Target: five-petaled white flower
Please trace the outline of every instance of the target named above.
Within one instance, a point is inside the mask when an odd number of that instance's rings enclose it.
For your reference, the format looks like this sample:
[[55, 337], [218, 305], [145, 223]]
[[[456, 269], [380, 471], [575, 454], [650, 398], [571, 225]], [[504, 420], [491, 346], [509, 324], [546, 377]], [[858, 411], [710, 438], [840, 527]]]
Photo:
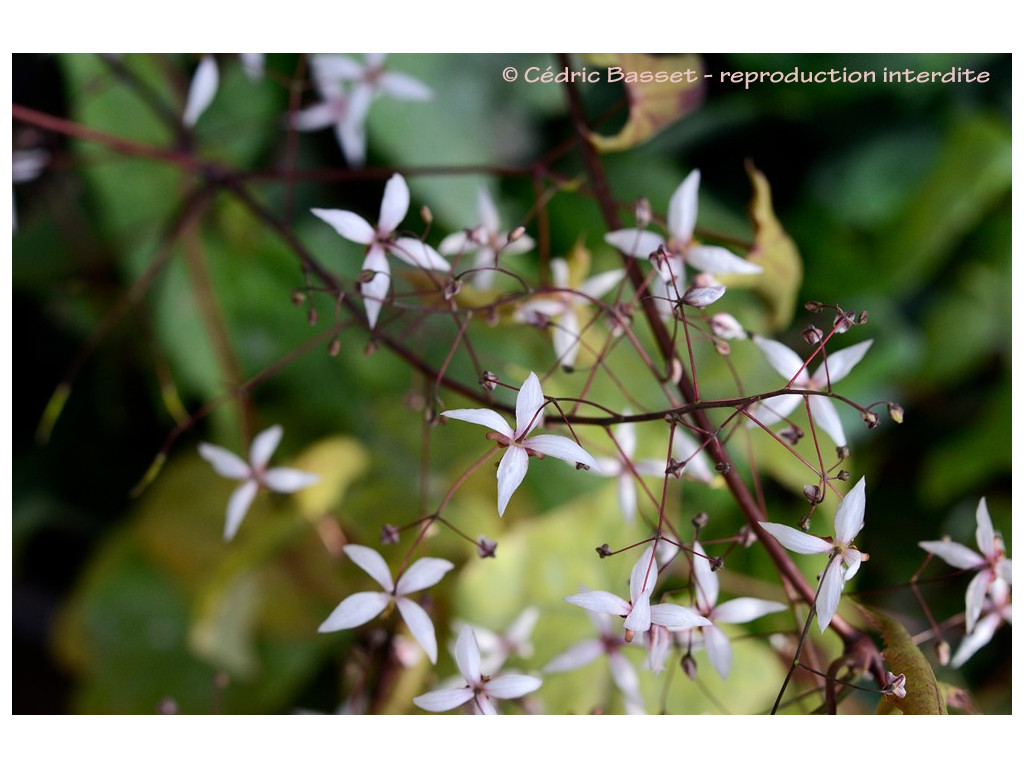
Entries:
[[502, 516], [513, 492], [519, 487], [526, 475], [530, 455], [539, 458], [549, 455], [588, 469], [596, 465], [597, 460], [576, 443], [567, 438], [554, 435], [527, 436], [542, 420], [541, 412], [546, 402], [537, 374], [531, 372], [520, 389], [516, 402], [516, 426], [513, 430], [501, 415], [491, 409], [459, 409], [444, 411], [441, 416], [489, 427], [488, 437], [507, 447], [497, 469], [499, 516]]
[[823, 634], [837, 610], [845, 582], [853, 578], [865, 557], [851, 542], [863, 527], [866, 501], [864, 477], [843, 498], [836, 513], [834, 521], [834, 538], [830, 540], [811, 535], [785, 525], [760, 521], [762, 527], [788, 549], [799, 554], [828, 554], [830, 558], [820, 581], [816, 603], [819, 628]]
[[432, 98], [432, 91], [421, 82], [405, 74], [385, 71], [384, 66], [386, 54], [366, 54], [363, 63], [343, 55], [317, 54], [310, 57], [314, 83], [321, 97], [321, 101], [295, 114], [291, 124], [298, 130], [311, 131], [333, 126], [341, 149], [350, 166], [363, 166], [366, 156], [366, 137], [365, 124], [372, 101], [378, 96], [385, 95], [404, 100], [424, 101]]
[[283, 435], [282, 426], [275, 425], [260, 433], [253, 440], [250, 448], [249, 463], [225, 448], [201, 442], [198, 449], [201, 456], [210, 463], [218, 474], [227, 478], [244, 481], [232, 494], [228, 504], [224, 535], [226, 542], [233, 538], [261, 486], [280, 493], [292, 493], [315, 483], [320, 479], [317, 475], [290, 468], [268, 468], [267, 466]]
[[1012, 584], [1012, 561], [1006, 557], [1002, 537], [994, 531], [985, 498], [981, 498], [976, 511], [978, 553], [966, 546], [952, 541], [931, 541], [919, 542], [919, 546], [954, 567], [969, 570], [979, 570], [969, 584], [966, 595], [966, 633], [971, 634], [980, 615], [985, 596], [996, 579], [1001, 579], [1008, 584]]
[[396, 237], [395, 231], [407, 214], [410, 200], [409, 189], [403, 177], [395, 173], [386, 184], [377, 226], [373, 227], [359, 215], [351, 211], [313, 208], [311, 212], [333, 227], [343, 238], [368, 247], [362, 269], [373, 275], [361, 284], [361, 292], [364, 298], [368, 324], [371, 330], [374, 326], [390, 286], [390, 267], [385, 254], [389, 253], [412, 266], [430, 270], [448, 271], [451, 265], [432, 248], [421, 241], [410, 237]]
[[464, 687], [437, 690], [415, 697], [412, 702], [426, 711], [439, 712], [452, 709], [472, 701], [476, 704], [476, 713], [494, 716], [497, 712], [492, 699], [512, 699], [521, 697], [538, 689], [542, 683], [541, 679], [529, 675], [513, 674], [490, 677], [482, 672], [480, 654], [475, 634], [470, 626], [464, 626], [459, 635], [454, 655], [458, 668], [466, 683]]
[[697, 611], [713, 623], [700, 628], [701, 638], [711, 664], [722, 679], [726, 679], [731, 666], [732, 652], [729, 637], [716, 625], [746, 623], [769, 614], [785, 610], [787, 606], [777, 602], [754, 598], [738, 598], [716, 605], [719, 593], [719, 580], [699, 542], [694, 542], [693, 573], [695, 585], [695, 598]]
[[448, 256], [464, 253], [476, 252], [471, 280], [476, 287], [482, 289], [490, 288], [493, 284], [499, 256], [512, 256], [526, 253], [534, 247], [533, 239], [524, 234], [514, 240], [509, 241], [509, 234], [501, 231], [498, 213], [493, 201], [485, 187], [480, 187], [478, 195], [478, 215], [480, 224], [475, 228], [451, 234], [444, 238], [439, 245], [438, 249], [441, 254]]
[[384, 592], [360, 592], [345, 598], [319, 627], [318, 631], [322, 633], [354, 628], [362, 625], [379, 615], [393, 601], [413, 635], [432, 662], [436, 664], [437, 654], [436, 637], [432, 621], [424, 609], [405, 595], [436, 585], [454, 565], [449, 561], [438, 558], [424, 557], [411, 564], [395, 583], [392, 579], [390, 571], [383, 557], [373, 549], [359, 545], [345, 545], [344, 550], [350, 559], [384, 588]]
[[593, 612], [623, 617], [626, 642], [630, 642], [635, 634], [649, 631], [653, 625], [659, 625], [670, 631], [680, 631], [710, 625], [710, 621], [687, 608], [669, 603], [651, 605], [650, 601], [658, 576], [658, 568], [655, 558], [655, 548], [651, 545], [632, 568], [629, 585], [630, 597], [628, 601], [607, 591], [590, 591], [568, 596], [565, 601]]
[[[754, 342], [765, 355], [769, 363], [777, 372], [788, 380], [791, 388], [828, 392], [833, 384], [844, 378], [861, 360], [874, 340], [868, 340], [830, 354], [811, 377], [805, 362], [796, 352], [779, 342], [755, 335]], [[847, 441], [839, 415], [830, 398], [823, 396], [811, 396], [809, 400], [811, 412], [817, 426], [824, 430], [839, 447], [845, 446]], [[752, 415], [767, 425], [773, 424], [789, 415], [799, 404], [804, 396], [797, 394], [785, 394], [763, 400], [749, 410]], [[749, 426], [758, 426], [753, 422], [749, 422]]]
[[605, 240], [625, 254], [638, 258], [651, 258], [663, 283], [651, 289], [653, 294], [669, 301], [668, 307], [678, 302], [687, 292], [684, 263], [707, 274], [753, 274], [762, 272], [762, 268], [733, 254], [723, 247], [696, 244], [693, 237], [698, 212], [699, 170], [693, 170], [676, 189], [669, 203], [668, 220], [668, 237], [664, 238], [652, 232], [632, 228], [619, 230], [606, 234]]

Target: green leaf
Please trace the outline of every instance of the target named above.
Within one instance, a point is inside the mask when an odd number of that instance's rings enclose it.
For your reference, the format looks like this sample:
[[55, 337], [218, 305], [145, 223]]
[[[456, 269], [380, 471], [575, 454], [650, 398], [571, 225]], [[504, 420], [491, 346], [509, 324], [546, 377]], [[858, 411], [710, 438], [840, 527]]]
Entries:
[[896, 708], [904, 714], [947, 714], [945, 697], [940, 690], [931, 666], [901, 623], [882, 612], [860, 606], [863, 613], [881, 630], [885, 645], [883, 655], [894, 674], [906, 675], [906, 698], [888, 697]]

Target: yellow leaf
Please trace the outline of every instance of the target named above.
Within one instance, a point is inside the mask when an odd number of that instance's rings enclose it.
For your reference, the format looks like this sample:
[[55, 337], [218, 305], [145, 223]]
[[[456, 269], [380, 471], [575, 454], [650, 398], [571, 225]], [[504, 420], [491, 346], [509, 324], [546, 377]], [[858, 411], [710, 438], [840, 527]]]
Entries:
[[[945, 697], [940, 690], [931, 666], [901, 623], [883, 613], [860, 606], [863, 613], [881, 629], [885, 645], [883, 655], [895, 675], [906, 675], [906, 696], [902, 699], [888, 697], [889, 702], [904, 714], [947, 714]], [[880, 705], [880, 711], [889, 709]]]

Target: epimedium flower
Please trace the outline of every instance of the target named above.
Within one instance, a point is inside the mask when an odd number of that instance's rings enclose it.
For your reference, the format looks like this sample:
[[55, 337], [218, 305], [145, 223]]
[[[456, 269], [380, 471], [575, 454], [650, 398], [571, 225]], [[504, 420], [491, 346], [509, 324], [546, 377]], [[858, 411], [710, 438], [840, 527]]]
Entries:
[[494, 268], [498, 263], [499, 256], [512, 256], [524, 254], [532, 250], [535, 244], [532, 238], [524, 234], [515, 239], [511, 239], [511, 233], [502, 232], [497, 209], [490, 195], [485, 187], [480, 187], [478, 194], [478, 211], [479, 225], [475, 228], [451, 234], [444, 238], [439, 245], [438, 249], [441, 254], [448, 256], [464, 253], [476, 253], [471, 281], [477, 288], [488, 289], [493, 285], [495, 274]]
[[[795, 352], [780, 342], [754, 335], [753, 340], [773, 368], [790, 382], [790, 387], [818, 392], [830, 392], [831, 385], [846, 377], [861, 360], [874, 341], [868, 340], [829, 354], [826, 360], [818, 367], [813, 376], [809, 374], [805, 361]], [[840, 448], [848, 443], [837, 411], [830, 398], [823, 396], [811, 396], [809, 400], [811, 412], [817, 426], [824, 430]], [[785, 394], [763, 400], [750, 409], [751, 414], [767, 425], [780, 421], [796, 409], [804, 396], [797, 394]]]
[[386, 256], [386, 252], [412, 266], [427, 270], [448, 271], [451, 265], [432, 248], [421, 241], [410, 237], [397, 237], [395, 232], [408, 212], [410, 197], [408, 187], [402, 175], [394, 174], [385, 185], [378, 222], [375, 227], [353, 211], [313, 208], [312, 212], [332, 227], [343, 238], [368, 247], [362, 269], [370, 275], [361, 285], [369, 327], [373, 329], [390, 286], [390, 269]]
[[464, 687], [440, 689], [415, 697], [412, 702], [423, 709], [433, 712], [447, 711], [473, 701], [476, 707], [475, 712], [486, 715], [498, 714], [493, 700], [519, 698], [538, 689], [543, 681], [539, 678], [522, 674], [509, 674], [492, 677], [482, 672], [479, 647], [473, 629], [467, 625], [459, 633], [454, 656], [458, 668], [465, 681]]
[[761, 527], [786, 548], [799, 554], [829, 554], [829, 561], [821, 577], [815, 605], [820, 629], [823, 634], [830, 623], [837, 609], [845, 582], [853, 578], [865, 557], [851, 542], [863, 527], [866, 497], [864, 477], [842, 499], [834, 519], [834, 537], [830, 539], [817, 537], [782, 524], [760, 522]]
[[620, 455], [616, 457], [598, 457], [594, 472], [605, 477], [617, 477], [617, 492], [620, 509], [626, 521], [631, 524], [635, 518], [637, 506], [636, 478], [645, 476], [650, 477], [664, 477], [666, 466], [664, 460], [650, 459], [634, 460], [634, 454], [636, 447], [636, 434], [635, 425], [631, 422], [624, 422], [615, 427], [615, 439]]
[[490, 409], [456, 409], [442, 412], [441, 416], [489, 427], [488, 437], [507, 447], [497, 469], [499, 517], [503, 515], [511, 496], [523, 481], [527, 472], [529, 457], [543, 458], [548, 455], [587, 469], [596, 465], [597, 461], [583, 448], [568, 438], [555, 435], [536, 435], [528, 438], [529, 433], [542, 421], [541, 413], [545, 405], [545, 398], [537, 375], [531, 372], [521, 387], [516, 399], [516, 427], [512, 429], [500, 414]]
[[990, 598], [983, 600], [982, 615], [974, 624], [971, 631], [965, 636], [950, 662], [954, 668], [959, 668], [982, 647], [990, 641], [1000, 626], [1012, 624], [1012, 592], [1010, 583], [1002, 578], [996, 578], [989, 586]]
[[320, 626], [318, 631], [324, 633], [353, 628], [364, 624], [378, 616], [393, 602], [416, 640], [434, 664], [437, 659], [437, 646], [434, 628], [428, 613], [407, 595], [435, 585], [454, 565], [447, 560], [429, 557], [421, 558], [410, 565], [395, 583], [383, 557], [373, 549], [359, 545], [346, 545], [343, 550], [353, 562], [368, 574], [383, 588], [384, 592], [362, 592], [351, 595], [343, 600]]
[[554, 350], [560, 365], [571, 368], [575, 362], [579, 349], [581, 330], [578, 308], [591, 303], [620, 284], [625, 274], [623, 269], [611, 270], [586, 279], [575, 288], [570, 283], [570, 272], [568, 263], [565, 259], [553, 258], [550, 265], [554, 287], [543, 296], [527, 300], [514, 312], [514, 319], [521, 323], [538, 324], [538, 319], [551, 327]]
[[216, 473], [226, 478], [243, 481], [241, 485], [233, 492], [229, 500], [223, 538], [229, 542], [234, 536], [261, 487], [281, 493], [292, 493], [319, 481], [318, 475], [290, 468], [268, 468], [268, 464], [283, 435], [282, 426], [275, 425], [258, 434], [253, 440], [250, 449], [248, 462], [227, 449], [206, 443], [200, 443], [198, 449], [201, 456], [212, 465]]
[[484, 675], [495, 675], [510, 657], [514, 656], [523, 659], [530, 658], [534, 652], [530, 637], [541, 613], [537, 608], [530, 606], [523, 610], [507, 629], [501, 634], [479, 626], [472, 626], [481, 655], [481, 669]]
[[949, 541], [931, 541], [919, 542], [919, 546], [956, 568], [979, 571], [970, 582], [966, 595], [966, 632], [971, 634], [981, 613], [985, 597], [996, 580], [1000, 579], [1008, 584], [1012, 584], [1012, 561], [1006, 557], [1002, 536], [994, 531], [985, 498], [981, 498], [976, 511], [976, 538], [979, 552], [975, 551], [960, 543]]

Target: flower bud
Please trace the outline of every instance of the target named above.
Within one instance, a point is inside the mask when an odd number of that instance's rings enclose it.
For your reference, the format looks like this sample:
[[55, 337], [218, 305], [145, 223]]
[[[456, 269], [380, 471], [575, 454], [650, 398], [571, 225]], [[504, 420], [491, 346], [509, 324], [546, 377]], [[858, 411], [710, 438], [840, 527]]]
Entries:
[[420, 210], [420, 216], [424, 223], [428, 225], [431, 225], [433, 221], [433, 217], [431, 209], [427, 206], [423, 205]]
[[935, 646], [935, 651], [940, 665], [945, 666], [949, 664], [951, 657], [951, 649], [949, 643], [944, 640], [939, 640]]
[[497, 542], [487, 539], [482, 535], [477, 538], [477, 552], [480, 558], [492, 558], [496, 557], [496, 552]]
[[836, 449], [837, 458], [841, 461], [848, 459], [850, 456], [850, 451], [848, 446], [838, 446]]
[[818, 313], [822, 311], [823, 306], [822, 302], [818, 301], [807, 301], [804, 306], [806, 310], [812, 313]]
[[905, 674], [894, 675], [887, 671], [886, 674], [886, 685], [882, 690], [882, 694], [894, 696], [902, 700], [906, 695], [906, 690], [905, 688], [906, 678]]
[[330, 357], [337, 357], [340, 352], [341, 348], [341, 342], [340, 337], [336, 336], [331, 340], [328, 346], [328, 353]]
[[490, 371], [484, 371], [481, 375], [479, 382], [482, 387], [489, 391], [494, 391], [497, 387], [499, 380], [498, 375]]
[[711, 572], [716, 572], [720, 570], [724, 567], [724, 559], [721, 557], [716, 557], [712, 558], [709, 558], [709, 563], [711, 567]]
[[713, 303], [722, 297], [726, 291], [725, 285], [715, 284], [703, 287], [694, 287], [689, 289], [682, 297], [681, 302], [687, 305], [702, 308], [707, 306]]
[[888, 412], [891, 419], [898, 424], [902, 424], [904, 417], [904, 409], [898, 404], [891, 401], [888, 405]]
[[389, 524], [385, 524], [382, 528], [380, 539], [381, 545], [396, 544], [399, 542], [399, 536], [400, 532], [399, 528]]
[[732, 465], [727, 462], [718, 462], [715, 466], [716, 471], [723, 475], [727, 474], [732, 471]]
[[757, 540], [757, 536], [754, 530], [748, 525], [743, 525], [737, 533], [737, 540], [741, 547], [748, 550]]
[[642, 198], [636, 201], [635, 212], [636, 228], [643, 229], [649, 225], [652, 217], [652, 213], [650, 203], [646, 198]]
[[303, 291], [298, 290], [294, 290], [291, 294], [291, 300], [294, 306], [301, 306], [307, 299], [307, 294]]
[[596, 548], [596, 550], [600, 558], [604, 558], [612, 555], [612, 553], [609, 544], [605, 543]]
[[686, 653], [681, 660], [681, 668], [690, 680], [695, 680], [697, 676], [697, 664], [691, 653]]
[[696, 530], [700, 530], [707, 525], [709, 521], [709, 515], [705, 512], [701, 512], [694, 516], [691, 521]]
[[732, 314], [721, 312], [714, 315], [710, 318], [709, 325], [712, 333], [720, 339], [742, 339], [747, 338], [747, 333], [737, 319]]
[[318, 321], [318, 313], [315, 308], [311, 307], [307, 314], [307, 321], [310, 326], [315, 326]]
[[513, 229], [508, 235], [507, 239], [508, 243], [512, 243], [522, 238], [525, 233], [525, 228], [521, 225]]
[[856, 315], [852, 312], [843, 312], [841, 313], [837, 313], [833, 323], [836, 332], [841, 334], [844, 333], [852, 327], [856, 322]]
[[779, 437], [781, 438], [794, 447], [804, 435], [803, 431], [798, 427], [791, 425], [779, 431]]
[[849, 480], [851, 476], [850, 472], [846, 470], [840, 470], [837, 474], [837, 479], [844, 482]]
[[813, 484], [807, 484], [803, 486], [803, 495], [808, 502], [813, 505], [820, 503], [822, 501], [823, 497], [822, 489], [818, 486]]
[[444, 297], [446, 301], [450, 301], [452, 299], [460, 292], [463, 285], [462, 280], [449, 280], [444, 287]]
[[801, 336], [806, 343], [812, 346], [818, 344], [822, 339], [824, 335], [820, 329], [812, 324], [807, 326], [801, 334]]
[[864, 411], [862, 414], [862, 418], [869, 429], [873, 429], [879, 425], [879, 417], [873, 411]]

